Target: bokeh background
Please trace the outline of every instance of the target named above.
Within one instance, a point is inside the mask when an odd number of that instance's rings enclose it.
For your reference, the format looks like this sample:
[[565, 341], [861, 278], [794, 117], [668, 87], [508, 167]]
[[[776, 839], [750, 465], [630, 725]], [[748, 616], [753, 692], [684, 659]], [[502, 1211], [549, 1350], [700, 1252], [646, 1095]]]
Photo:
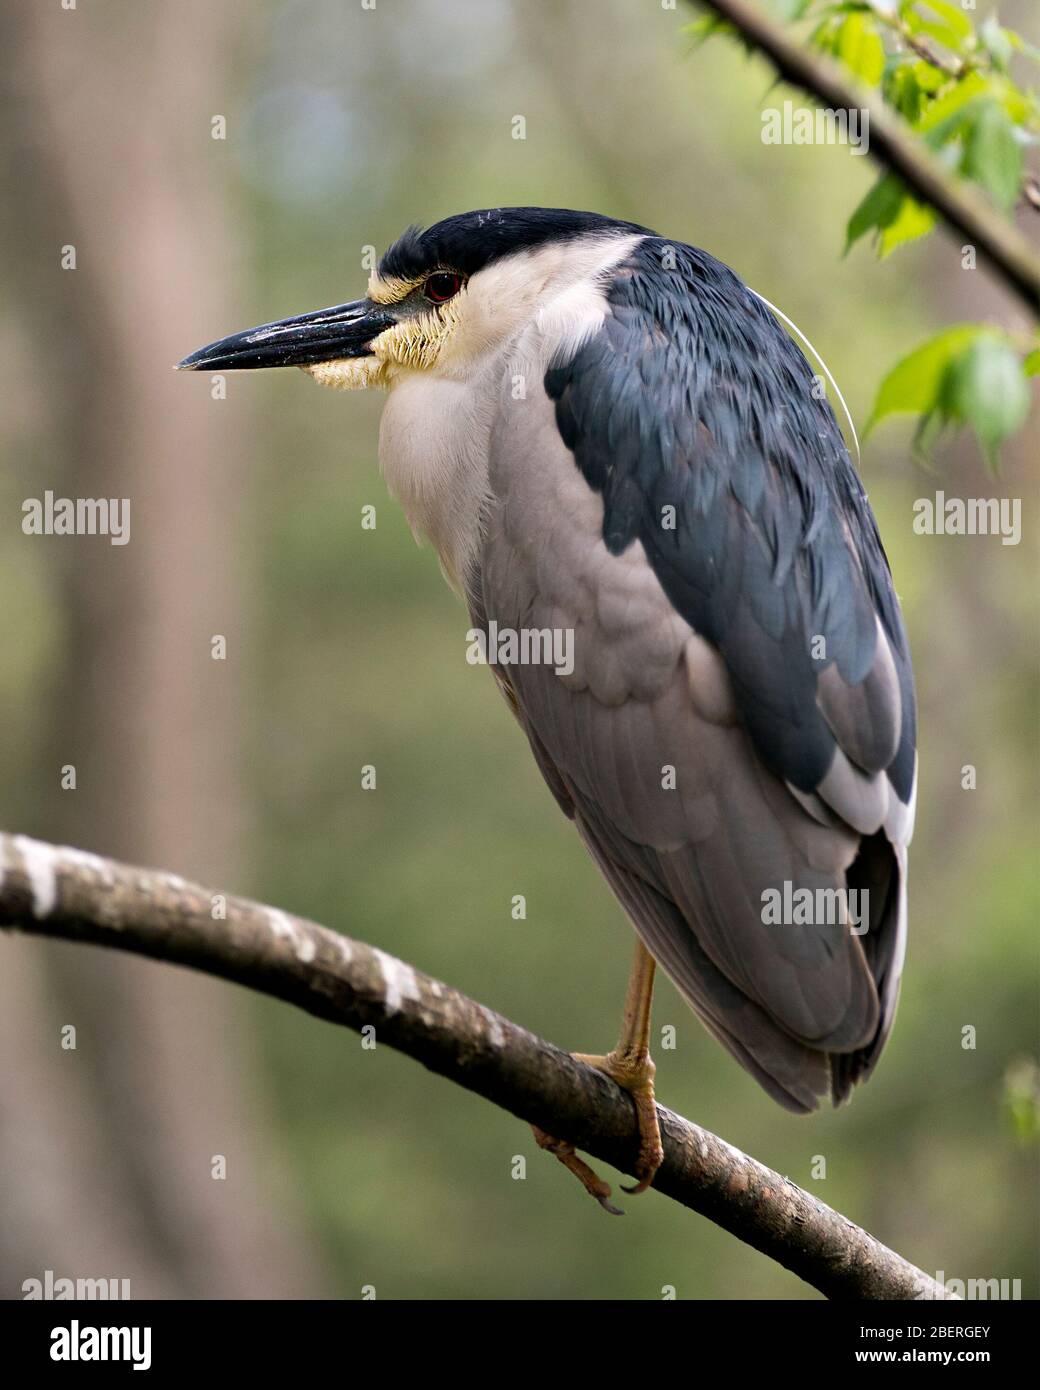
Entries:
[[[571, 1050], [605, 1050], [614, 1040], [629, 959], [630, 930], [547, 790], [487, 672], [465, 664], [465, 615], [385, 494], [375, 459], [380, 398], [321, 391], [298, 372], [230, 375], [226, 399], [169, 366], [204, 341], [258, 322], [358, 296], [366, 247], [381, 249], [408, 224], [479, 206], [526, 203], [599, 209], [707, 247], [798, 322], [823, 353], [860, 421], [893, 360], [945, 324], [982, 317], [1024, 329], [1020, 309], [941, 234], [878, 265], [863, 246], [842, 261], [844, 221], [876, 171], [841, 148], [763, 146], [759, 113], [771, 75], [721, 40], [695, 53], [680, 31], [691, 15], [650, 0], [375, 0], [179, 0], [58, 0], [8, 8], [5, 24], [0, 439], [0, 815], [5, 828], [165, 868], [293, 910], [381, 945]], [[108, 952], [5, 936], [0, 948], [0, 1294], [42, 1274], [129, 1277], [135, 1297], [358, 1297], [367, 1284], [383, 1298], [660, 1298], [803, 1298], [812, 1290], [705, 1221], [652, 1194], [607, 1220], [513, 1118], [391, 1052], [283, 1006], [203, 977]], [[1036, 1055], [1037, 780], [1035, 415], [992, 479], [969, 441], [943, 440], [929, 466], [913, 460], [909, 426], [887, 425], [866, 444], [862, 467], [905, 606], [920, 687], [921, 788], [911, 881], [911, 941], [899, 1020], [879, 1072], [848, 1108], [804, 1120], [782, 1113], [712, 1041], [664, 981], [654, 1026], [675, 1025], [677, 1048], [657, 1054], [660, 1098], [805, 1185], [933, 1274], [1017, 1279], [1036, 1297], [1036, 1153], [1016, 1134], [1008, 1098]], [[913, 500], [937, 491], [1024, 498], [1022, 543], [913, 535]], [[22, 535], [22, 502], [50, 488], [59, 496], [131, 497], [131, 543]], [[1001, 4], [1001, 19], [1040, 39], [1024, 1]], [[362, 765], [377, 766], [378, 791], [361, 790]], [[61, 1050], [59, 1028], [76, 1024], [77, 1050]], [[212, 635], [227, 636], [228, 660], [211, 660]], [[212, 1155], [227, 1156], [227, 1180], [210, 1178]], [[510, 917], [513, 894], [527, 895], [527, 920]], [[377, 530], [361, 530], [363, 505], [377, 506]]]

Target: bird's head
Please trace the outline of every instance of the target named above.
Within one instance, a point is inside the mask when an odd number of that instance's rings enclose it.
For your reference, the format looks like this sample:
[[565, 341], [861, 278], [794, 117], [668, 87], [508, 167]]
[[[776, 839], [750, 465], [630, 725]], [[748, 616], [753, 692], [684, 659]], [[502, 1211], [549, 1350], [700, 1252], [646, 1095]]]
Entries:
[[371, 277], [366, 298], [255, 327], [211, 343], [182, 360], [178, 368], [211, 371], [299, 366], [322, 384], [353, 389], [375, 385], [390, 386], [401, 373], [424, 372], [464, 378], [517, 333], [548, 300], [596, 275], [617, 239], [647, 234], [647, 229], [592, 213], [540, 208], [505, 208], [472, 212], [448, 218], [425, 231], [410, 229], [389, 248]]

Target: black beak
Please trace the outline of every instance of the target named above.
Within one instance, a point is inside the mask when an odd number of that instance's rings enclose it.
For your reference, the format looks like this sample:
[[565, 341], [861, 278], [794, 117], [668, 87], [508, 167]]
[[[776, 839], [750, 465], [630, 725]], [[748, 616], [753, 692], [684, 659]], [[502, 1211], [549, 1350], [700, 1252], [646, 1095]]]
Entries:
[[397, 322], [385, 307], [366, 299], [262, 325], [219, 340], [199, 349], [177, 364], [178, 370], [234, 370], [306, 365], [333, 360], [371, 355], [369, 345], [374, 338]]

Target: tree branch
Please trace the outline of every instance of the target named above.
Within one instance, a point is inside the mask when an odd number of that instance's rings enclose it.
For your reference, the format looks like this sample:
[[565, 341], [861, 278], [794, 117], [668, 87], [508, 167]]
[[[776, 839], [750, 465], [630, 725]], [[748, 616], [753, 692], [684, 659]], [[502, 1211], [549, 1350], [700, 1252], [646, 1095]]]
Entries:
[[[0, 834], [0, 924], [39, 936], [94, 943], [196, 968], [295, 1004], [318, 1017], [356, 1029], [374, 1025], [379, 1039], [451, 1080], [627, 1173], [638, 1148], [632, 1102], [611, 1080], [473, 1000], [378, 949], [282, 911], [231, 896], [216, 895], [175, 875], [132, 867], [74, 849], [57, 847], [21, 836]], [[825, 1204], [707, 1131], [663, 1108], [659, 1109], [666, 1158], [653, 1184], [659, 1191], [703, 1215], [778, 1262], [833, 1299], [949, 1298], [943, 1287]]]
[[734, 28], [752, 46], [769, 58], [783, 79], [835, 110], [869, 112], [869, 152], [879, 164], [896, 174], [919, 201], [932, 207], [942, 219], [977, 249], [1007, 286], [1020, 296], [1035, 316], [1040, 308], [1040, 255], [1014, 224], [1004, 218], [971, 184], [948, 173], [925, 145], [917, 139], [899, 117], [861, 87], [848, 83], [837, 65], [800, 44], [750, 0], [692, 0], [696, 5], [710, 9]]

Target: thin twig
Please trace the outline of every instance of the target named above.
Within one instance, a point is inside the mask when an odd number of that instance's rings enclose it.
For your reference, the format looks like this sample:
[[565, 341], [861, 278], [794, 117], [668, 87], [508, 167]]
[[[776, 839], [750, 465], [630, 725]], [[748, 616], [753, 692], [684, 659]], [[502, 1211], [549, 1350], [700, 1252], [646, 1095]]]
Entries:
[[[235, 897], [214, 894], [175, 875], [128, 866], [74, 849], [57, 847], [21, 836], [0, 834], [0, 924], [33, 934], [112, 947], [195, 968], [295, 1004], [321, 1018], [357, 1029], [374, 1026], [378, 1039], [538, 1127], [631, 1174], [638, 1140], [631, 1101], [611, 1080], [477, 1002], [378, 949], [282, 911]], [[653, 1184], [657, 1190], [706, 1217], [775, 1260], [833, 1299], [926, 1299], [951, 1297], [942, 1286], [824, 1203], [719, 1138], [664, 1108], [659, 1108], [665, 1158]]]

